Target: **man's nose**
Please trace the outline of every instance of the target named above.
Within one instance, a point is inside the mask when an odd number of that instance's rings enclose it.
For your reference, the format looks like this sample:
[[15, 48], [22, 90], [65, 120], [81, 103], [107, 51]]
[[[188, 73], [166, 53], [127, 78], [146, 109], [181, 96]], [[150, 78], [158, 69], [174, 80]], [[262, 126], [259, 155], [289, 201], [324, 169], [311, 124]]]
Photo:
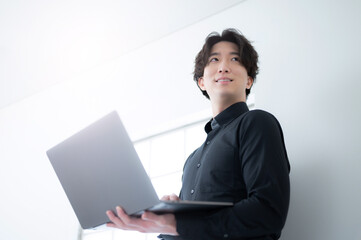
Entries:
[[218, 67], [218, 72], [221, 73], [226, 73], [230, 72], [229, 64], [225, 61], [221, 61]]

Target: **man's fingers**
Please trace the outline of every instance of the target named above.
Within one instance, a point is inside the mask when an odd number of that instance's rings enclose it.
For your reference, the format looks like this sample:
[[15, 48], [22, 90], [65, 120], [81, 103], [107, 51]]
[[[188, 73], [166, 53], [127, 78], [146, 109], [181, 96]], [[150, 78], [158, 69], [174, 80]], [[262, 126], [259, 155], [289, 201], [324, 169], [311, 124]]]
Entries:
[[146, 212], [142, 214], [141, 218], [144, 220], [149, 221], [147, 222], [152, 222], [158, 225], [159, 226], [164, 226], [166, 224], [165, 217], [164, 219], [163, 215], [158, 215], [151, 212]]
[[119, 217], [124, 224], [129, 225], [130, 222], [130, 218], [124, 211], [121, 207], [117, 206], [116, 209], [118, 217]]
[[118, 219], [120, 219], [122, 223], [123, 228], [129, 230], [134, 230], [142, 232], [144, 232], [144, 228], [146, 223], [141, 220], [143, 219], [132, 217], [131, 217], [125, 213], [125, 212], [121, 207], [117, 206], [116, 209], [118, 217]]
[[179, 199], [179, 198], [176, 194], [172, 193], [171, 195], [164, 195], [161, 199], [161, 200], [166, 201], [178, 201]]
[[152, 215], [156, 215], [150, 212], [144, 212], [141, 216], [141, 217], [143, 220], [155, 222], [156, 220], [154, 216]]
[[165, 195], [160, 199], [163, 201], [169, 201], [170, 199], [170, 195]]
[[112, 221], [116, 220], [116, 217], [112, 211], [106, 211], [106, 213], [109, 219]]
[[[107, 211], [106, 213], [108, 217], [114, 225], [115, 225], [120, 228], [124, 228], [124, 224], [121, 220], [121, 219], [116, 216], [112, 211]], [[109, 224], [111, 224], [110, 222]]]
[[141, 232], [161, 232], [168, 233], [177, 234], [175, 229], [176, 225], [176, 221], [174, 215], [172, 214], [158, 215], [150, 212], [146, 212], [142, 214], [141, 218], [132, 217], [126, 214], [122, 208], [118, 206], [116, 209], [116, 214], [111, 211], [106, 212], [111, 222], [105, 224], [109, 227], [113, 227], [125, 230], [135, 230]]
[[107, 223], [106, 226], [109, 227], [115, 228], [118, 226], [113, 223]]
[[171, 201], [178, 201], [179, 199], [179, 197], [175, 194], [173, 193], [169, 196]]
[[142, 232], [144, 232], [144, 228], [143, 227], [136, 224], [136, 220], [138, 219], [133, 219], [127, 215], [124, 211], [124, 210], [119, 207], [116, 208], [117, 214], [119, 216], [117, 216], [111, 211], [107, 211], [106, 213], [111, 221], [111, 222], [106, 224], [107, 227], [120, 228], [118, 229], [129, 230], [134, 230]]

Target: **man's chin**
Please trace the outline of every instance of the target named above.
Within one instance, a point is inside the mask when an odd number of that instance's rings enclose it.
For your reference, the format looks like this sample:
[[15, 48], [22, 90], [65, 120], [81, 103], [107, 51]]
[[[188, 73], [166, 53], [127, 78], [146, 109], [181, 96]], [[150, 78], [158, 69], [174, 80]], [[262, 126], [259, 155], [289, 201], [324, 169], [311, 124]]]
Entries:
[[227, 92], [223, 92], [221, 93], [220, 93], [218, 97], [219, 97], [220, 100], [229, 101], [240, 101], [242, 98], [243, 97], [238, 94]]

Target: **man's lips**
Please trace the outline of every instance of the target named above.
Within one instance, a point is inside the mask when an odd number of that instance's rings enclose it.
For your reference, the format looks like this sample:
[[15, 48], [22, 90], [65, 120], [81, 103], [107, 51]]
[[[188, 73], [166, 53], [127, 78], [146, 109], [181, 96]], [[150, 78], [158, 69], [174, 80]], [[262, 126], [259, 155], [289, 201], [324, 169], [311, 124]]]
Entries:
[[215, 82], [231, 82], [234, 80], [227, 78], [220, 78], [215, 80], [217, 81]]

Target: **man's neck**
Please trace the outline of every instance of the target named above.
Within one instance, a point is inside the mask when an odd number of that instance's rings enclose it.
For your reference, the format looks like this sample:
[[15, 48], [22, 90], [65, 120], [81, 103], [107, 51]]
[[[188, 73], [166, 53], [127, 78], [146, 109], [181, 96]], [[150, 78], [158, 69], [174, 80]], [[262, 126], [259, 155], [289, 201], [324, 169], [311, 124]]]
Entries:
[[212, 107], [213, 117], [215, 117], [220, 113], [232, 105], [238, 102], [246, 102], [246, 99], [233, 99], [235, 100], [223, 101], [213, 101], [211, 100]]

